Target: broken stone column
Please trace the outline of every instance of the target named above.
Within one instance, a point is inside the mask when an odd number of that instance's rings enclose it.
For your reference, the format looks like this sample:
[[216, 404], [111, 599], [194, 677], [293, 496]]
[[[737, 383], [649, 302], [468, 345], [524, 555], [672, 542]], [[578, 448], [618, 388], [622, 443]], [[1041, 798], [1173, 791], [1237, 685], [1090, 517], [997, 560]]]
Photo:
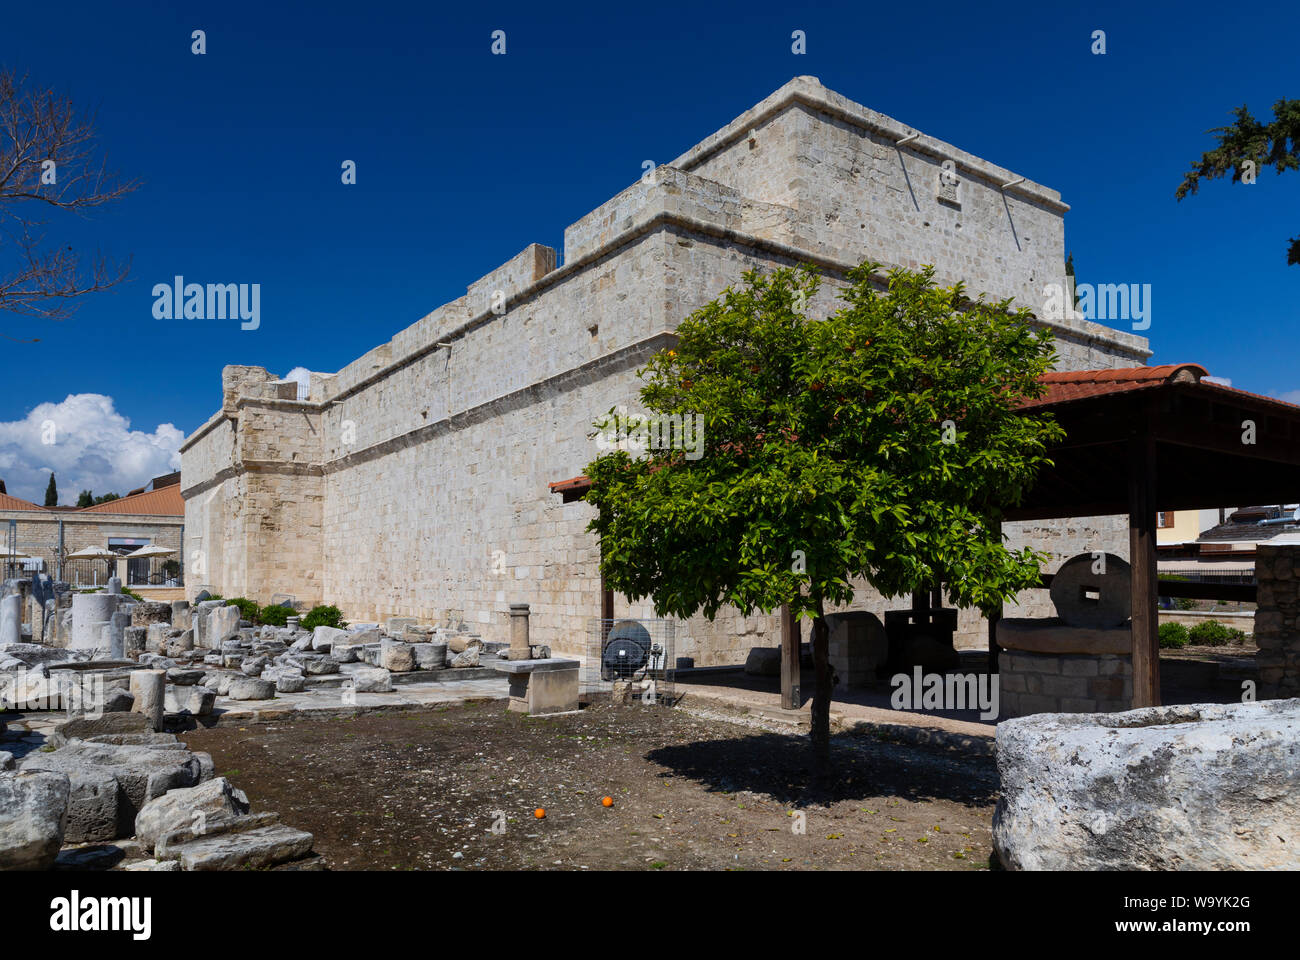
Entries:
[[74, 594], [72, 605], [72, 631], [71, 642], [67, 645], [71, 649], [98, 649], [102, 644], [102, 636], [103, 628], [117, 610], [121, 596], [112, 594], [100, 593], [96, 594]]
[[192, 613], [190, 602], [183, 600], [172, 601], [171, 608], [172, 608], [171, 621], [172, 626], [178, 629], [186, 630], [191, 629], [192, 625], [191, 619]]
[[211, 609], [207, 616], [204, 626], [205, 646], [212, 649], [221, 649], [223, 642], [238, 635], [240, 618], [240, 608], [232, 605], [223, 605]]
[[120, 610], [112, 615], [107, 633], [109, 654], [109, 659], [122, 659], [124, 655], [124, 631], [132, 624], [132, 615]]
[[510, 646], [508, 652], [508, 660], [531, 660], [531, 651], [529, 643], [529, 604], [511, 604], [509, 612], [510, 620]]
[[58, 608], [56, 599], [50, 598], [45, 604], [43, 612], [42, 643], [51, 646], [61, 646], [62, 642], [58, 629]]
[[22, 599], [19, 594], [10, 594], [0, 600], [0, 646], [10, 644], [20, 643], [22, 639], [21, 632], [21, 617]]
[[107, 586], [107, 593], [113, 595], [121, 595], [122, 589], [122, 582], [120, 578], [115, 576], [109, 578]]
[[162, 670], [132, 670], [130, 677], [130, 691], [134, 698], [133, 712], [142, 714], [148, 718], [154, 731], [162, 731], [165, 705], [166, 672]]

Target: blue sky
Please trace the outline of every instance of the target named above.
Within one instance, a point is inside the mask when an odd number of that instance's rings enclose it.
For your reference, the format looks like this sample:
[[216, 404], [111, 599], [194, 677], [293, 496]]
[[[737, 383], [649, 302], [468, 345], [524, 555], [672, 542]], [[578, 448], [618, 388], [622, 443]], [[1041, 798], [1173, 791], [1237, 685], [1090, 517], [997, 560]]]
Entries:
[[[310, 4], [240, 3], [9, 4], [0, 41], [0, 62], [97, 109], [100, 135], [114, 167], [143, 181], [142, 189], [84, 223], [51, 221], [52, 236], [132, 260], [132, 282], [88, 300], [74, 319], [55, 324], [0, 314], [0, 334], [41, 339], [33, 345], [0, 339], [0, 471], [13, 495], [40, 498], [43, 466], [54, 464], [65, 503], [85, 483], [101, 491], [140, 484], [165, 467], [177, 433], [188, 434], [217, 409], [221, 366], [230, 363], [334, 371], [447, 300], [532, 241], [560, 247], [563, 228], [637, 179], [643, 160], [668, 161], [796, 75], [810, 74], [852, 99], [1060, 191], [1068, 204], [1066, 240], [1082, 280], [1153, 284], [1152, 363], [1195, 360], [1246, 390], [1300, 399], [1300, 368], [1295, 356], [1300, 268], [1284, 264], [1288, 239], [1300, 233], [1300, 174], [1264, 171], [1252, 188], [1215, 180], [1181, 204], [1173, 196], [1185, 168], [1213, 143], [1205, 132], [1244, 102], [1264, 118], [1277, 98], [1300, 96], [1300, 8], [1179, 4], [909, 4], [443, 4], [321, 1]], [[151, 288], [178, 274], [195, 281], [261, 283], [261, 327], [241, 332], [238, 322], [154, 320]], [[30, 441], [33, 411], [57, 410], [70, 393], [112, 398], [78, 405], [83, 442], [59, 465]], [[507, 55], [489, 53], [494, 29], [507, 31]], [[190, 54], [192, 30], [206, 30], [207, 54]], [[343, 160], [357, 162], [357, 185], [339, 183]], [[1089, 52], [1094, 29], [1106, 30], [1107, 55]], [[807, 54], [790, 53], [794, 29], [807, 32]]]

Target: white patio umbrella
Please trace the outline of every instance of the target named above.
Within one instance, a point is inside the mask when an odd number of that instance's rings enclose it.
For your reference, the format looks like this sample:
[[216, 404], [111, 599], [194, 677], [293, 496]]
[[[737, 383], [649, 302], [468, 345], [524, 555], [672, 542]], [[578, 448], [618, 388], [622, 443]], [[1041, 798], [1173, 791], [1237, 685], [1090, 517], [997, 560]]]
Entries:
[[67, 555], [66, 559], [94, 559], [117, 560], [121, 555], [102, 547], [90, 546]]
[[131, 553], [126, 555], [127, 558], [150, 558], [175, 555], [176, 551], [159, 545], [146, 545]]
[[[66, 560], [77, 560], [84, 559], [113, 561], [112, 565], [108, 568], [110, 573], [116, 569], [116, 562], [121, 555], [102, 547], [90, 546], [67, 555]], [[94, 576], [92, 585], [99, 586], [99, 571], [97, 567], [93, 569]], [[77, 579], [80, 584], [80, 574]]]

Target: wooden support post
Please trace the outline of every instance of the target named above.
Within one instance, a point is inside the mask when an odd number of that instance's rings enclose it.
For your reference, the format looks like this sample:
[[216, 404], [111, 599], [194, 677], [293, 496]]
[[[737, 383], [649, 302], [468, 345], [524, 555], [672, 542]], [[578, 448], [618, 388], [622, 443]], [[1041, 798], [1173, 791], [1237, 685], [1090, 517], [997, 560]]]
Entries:
[[781, 610], [781, 704], [783, 709], [798, 709], [802, 706], [801, 685], [800, 629], [798, 621], [793, 615], [788, 606], [782, 605]]
[[1154, 438], [1148, 425], [1144, 424], [1141, 433], [1129, 440], [1128, 464], [1129, 536], [1132, 615], [1132, 661], [1133, 679], [1132, 704], [1134, 708], [1160, 705], [1156, 539], [1156, 463]]
[[[1003, 608], [1000, 604], [987, 618], [988, 626], [988, 658], [987, 673], [991, 675], [1000, 672], [1000, 663], [999, 663], [1001, 648], [997, 641], [997, 626], [1002, 616]], [[1000, 542], [1002, 537], [1002, 522], [996, 522], [996, 529]]]

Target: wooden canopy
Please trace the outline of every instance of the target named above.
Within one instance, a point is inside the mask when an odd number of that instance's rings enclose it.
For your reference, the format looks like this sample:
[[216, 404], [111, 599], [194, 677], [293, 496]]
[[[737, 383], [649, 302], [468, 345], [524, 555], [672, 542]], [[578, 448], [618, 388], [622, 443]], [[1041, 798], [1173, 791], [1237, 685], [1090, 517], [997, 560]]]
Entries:
[[1043, 379], [1049, 390], [1044, 397], [1023, 406], [1029, 412], [1049, 411], [1066, 430], [1067, 438], [1049, 451], [1055, 467], [1042, 471], [1034, 488], [1020, 505], [1006, 511], [1006, 520], [1020, 520], [1128, 514], [1131, 505], [1129, 485], [1135, 443], [1151, 448], [1150, 493], [1155, 511], [1199, 509], [1241, 504], [1294, 502], [1300, 494], [1300, 407], [1206, 380], [1206, 370], [1192, 363], [1166, 366], [1047, 374]]
[[[1004, 519], [1014, 521], [1117, 515], [1128, 515], [1133, 608], [1133, 707], [1155, 705], [1160, 702], [1156, 548], [1156, 512], [1259, 503], [1288, 503], [1300, 499], [1300, 407], [1210, 381], [1205, 368], [1194, 363], [1162, 366], [1046, 373], [1046, 395], [1021, 406], [1028, 412], [1050, 412], [1067, 434], [1049, 453], [1053, 466], [1043, 469], [1022, 502], [1004, 511]], [[797, 626], [785, 617], [782, 687], [785, 706], [797, 706]], [[591, 486], [585, 475], [549, 485], [566, 503], [581, 499]], [[997, 654], [991, 632], [990, 651]]]
[[1026, 410], [1050, 412], [1065, 429], [1066, 437], [1049, 451], [1054, 466], [1041, 471], [1032, 490], [1020, 504], [1004, 513], [1008, 521], [1128, 514], [1132, 585], [1133, 707], [1160, 704], [1156, 512], [1267, 502], [1293, 502], [1300, 493], [1300, 407], [1209, 381], [1205, 369], [1192, 363], [1153, 367], [1053, 373], [1045, 376], [1047, 395], [1023, 406]]

